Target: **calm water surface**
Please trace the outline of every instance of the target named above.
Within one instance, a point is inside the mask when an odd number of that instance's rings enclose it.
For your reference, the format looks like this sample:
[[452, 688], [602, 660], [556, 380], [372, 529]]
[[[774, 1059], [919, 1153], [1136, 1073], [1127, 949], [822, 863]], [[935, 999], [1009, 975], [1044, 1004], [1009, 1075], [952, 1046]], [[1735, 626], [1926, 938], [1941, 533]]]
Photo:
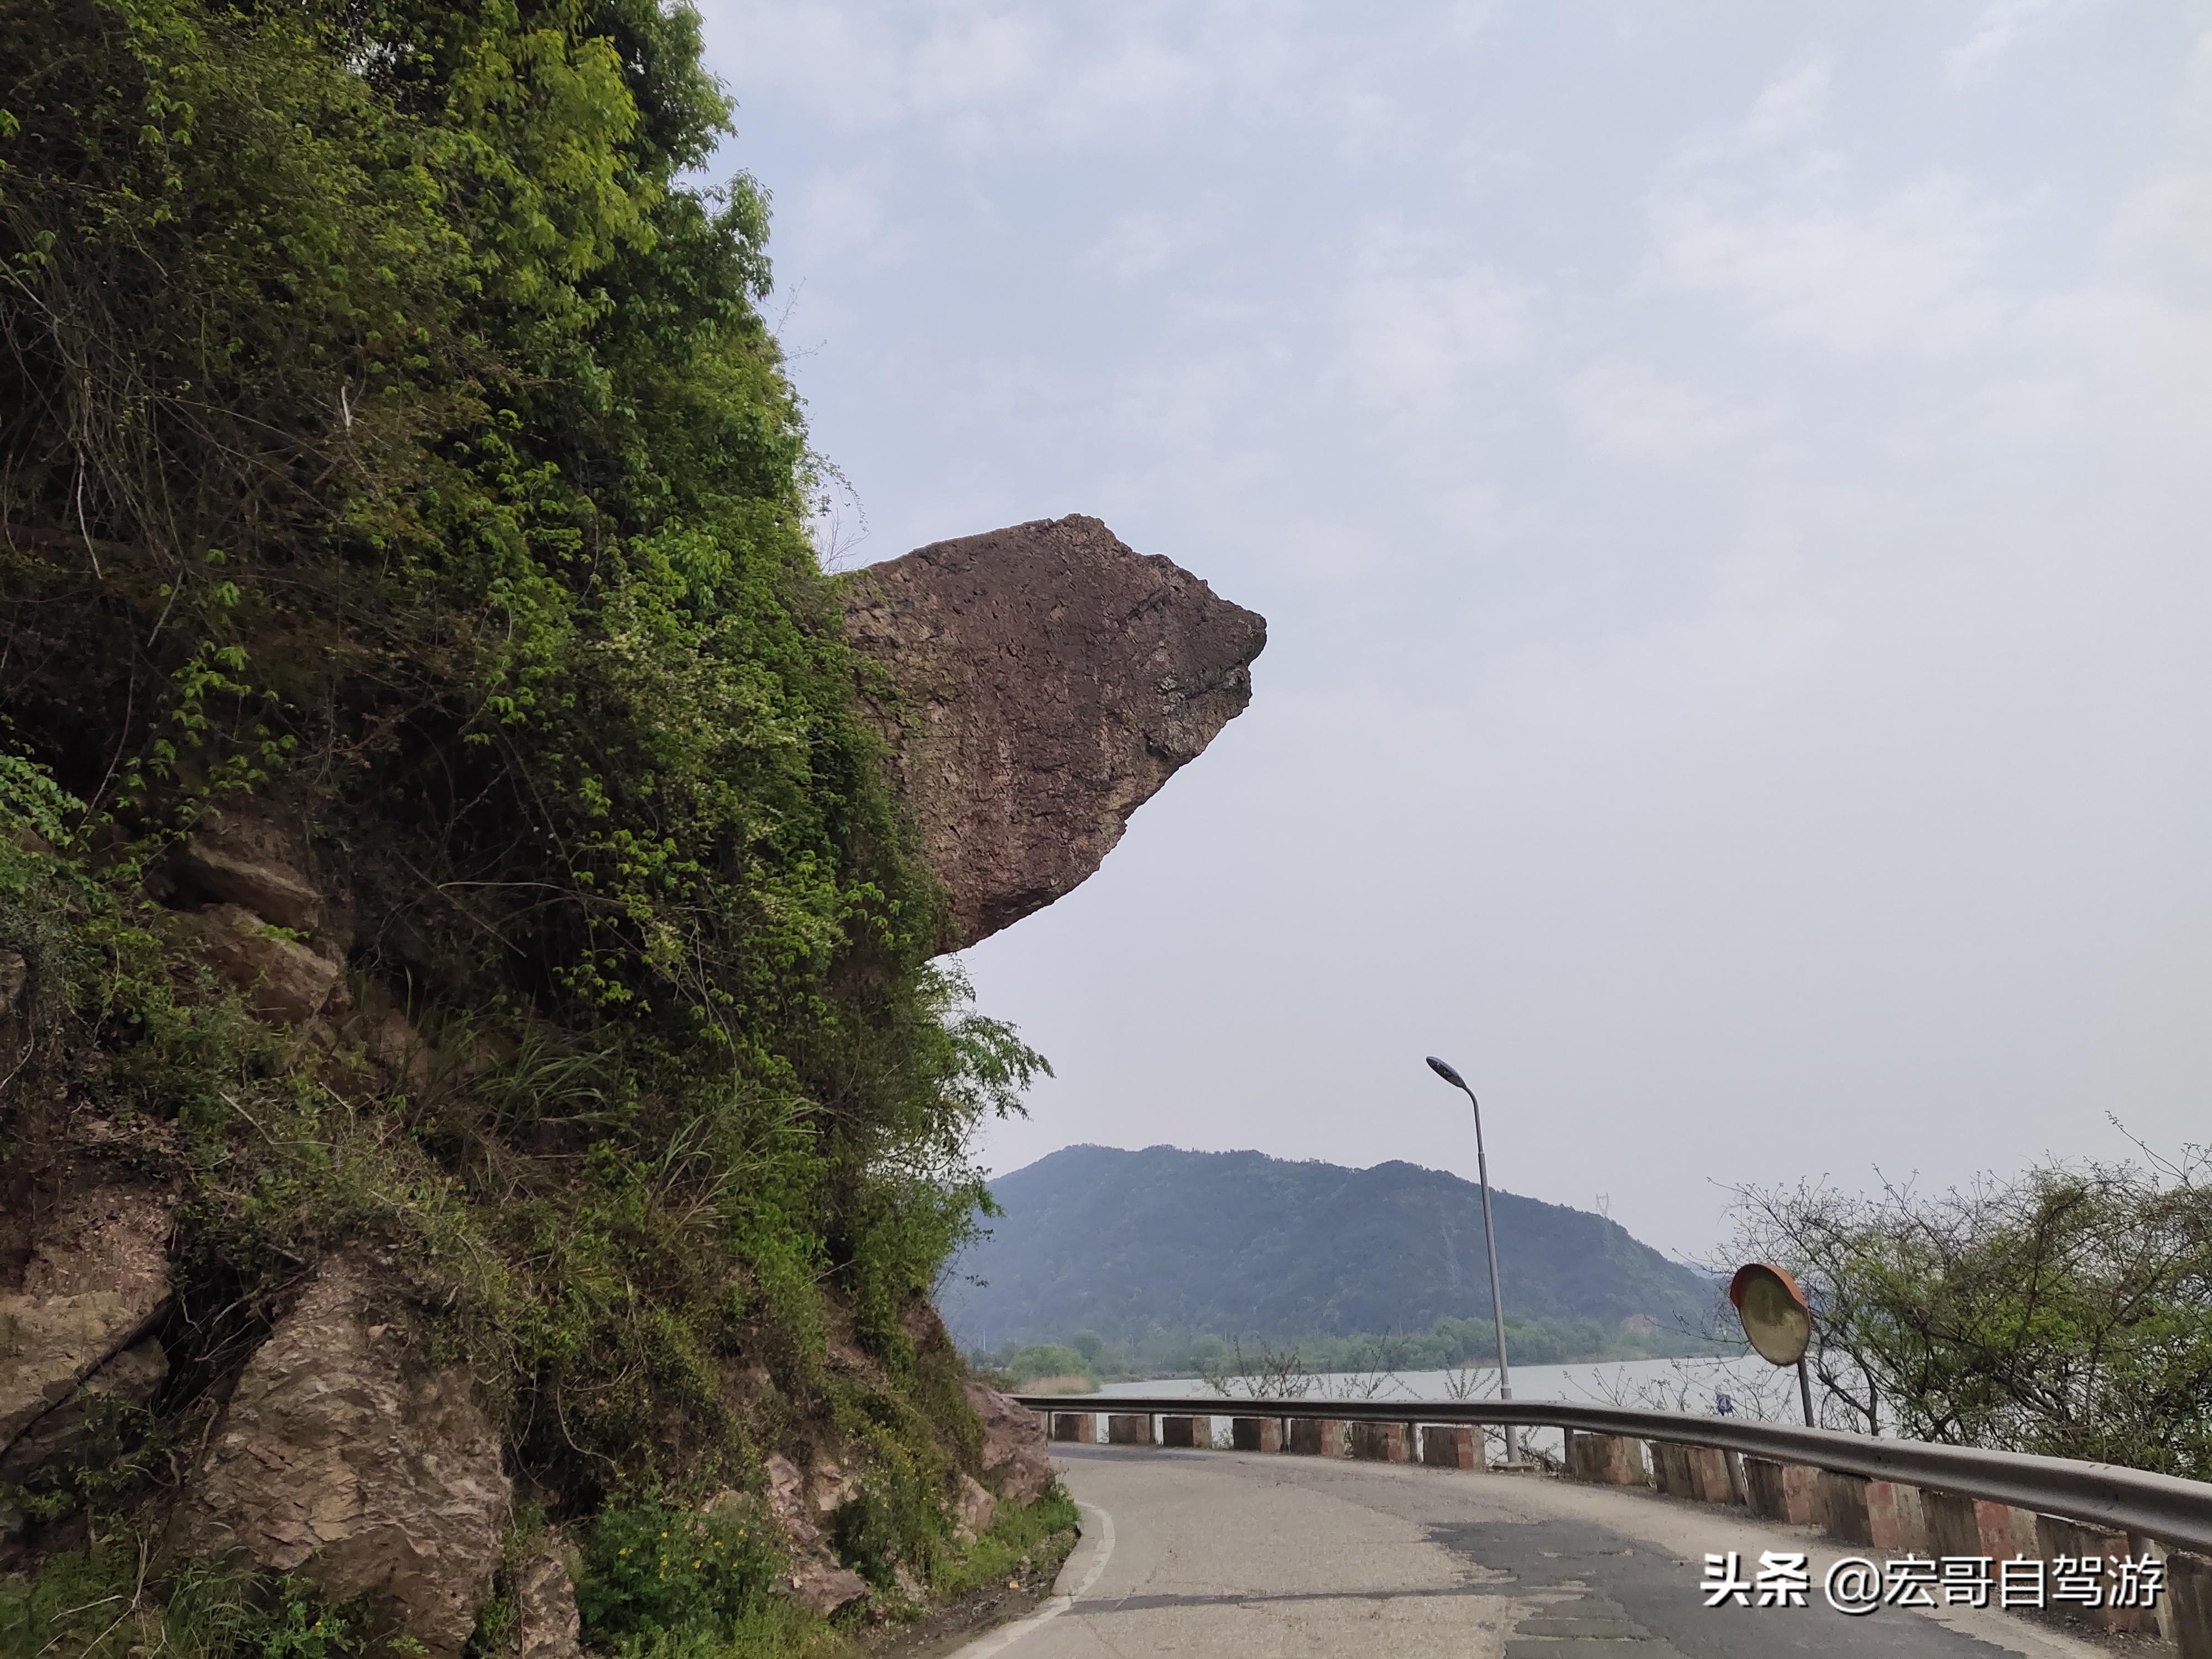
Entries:
[[[1724, 1397], [1733, 1413], [1796, 1422], [1799, 1413], [1794, 1371], [1778, 1371], [1752, 1356], [1674, 1359], [1654, 1359], [1513, 1367], [1513, 1398], [1712, 1413]], [[1455, 1398], [1453, 1382], [1473, 1380], [1472, 1399], [1496, 1397], [1496, 1370], [1490, 1368], [1460, 1376], [1437, 1371], [1319, 1375], [1304, 1398], [1443, 1401]], [[1070, 1402], [1120, 1397], [1181, 1396], [1231, 1406], [1197, 1377], [1109, 1382], [1096, 1395], [1071, 1396]], [[1556, 1430], [1533, 1430], [1526, 1434], [1531, 1448], [1558, 1454], [1561, 1437]], [[1217, 1438], [1226, 1440], [1226, 1421], [1216, 1423]]]

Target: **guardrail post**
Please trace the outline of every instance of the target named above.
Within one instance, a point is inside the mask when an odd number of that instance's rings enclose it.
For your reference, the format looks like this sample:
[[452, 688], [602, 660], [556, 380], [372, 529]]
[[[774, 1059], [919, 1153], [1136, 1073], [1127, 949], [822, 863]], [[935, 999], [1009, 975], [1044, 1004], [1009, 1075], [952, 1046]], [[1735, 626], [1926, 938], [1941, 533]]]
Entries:
[[1426, 1466], [1472, 1470], [1486, 1469], [1481, 1431], [1472, 1425], [1429, 1425], [1419, 1431], [1420, 1462]]
[[1916, 1486], [1878, 1480], [1869, 1482], [1866, 1494], [1869, 1508], [1869, 1529], [1875, 1547], [1892, 1553], [1931, 1554], [1930, 1539], [1921, 1492]]
[[1351, 1455], [1357, 1459], [1399, 1462], [1408, 1462], [1407, 1425], [1391, 1422], [1354, 1421], [1351, 1425]]
[[1282, 1419], [1268, 1417], [1232, 1417], [1231, 1423], [1231, 1445], [1236, 1450], [1269, 1453], [1278, 1453], [1283, 1449]]
[[1053, 1441], [1084, 1443], [1097, 1443], [1096, 1417], [1089, 1413], [1054, 1412], [1050, 1416], [1050, 1437]]
[[2154, 1630], [2159, 1639], [2170, 1646], [2177, 1643], [2176, 1616], [2170, 1568], [2165, 1565], [2171, 1552], [2160, 1541], [2130, 1531], [2127, 1537], [2130, 1554], [2141, 1558], [2147, 1557], [2161, 1564], [2160, 1571], [2166, 1579], [2156, 1597], [2152, 1618], [2145, 1629]]
[[[2131, 1555], [2130, 1540], [2124, 1534], [2040, 1513], [2033, 1520], [2039, 1553], [2046, 1565], [2049, 1604], [2053, 1610], [2068, 1613], [2094, 1628], [2118, 1633], [2156, 1632], [2158, 1622], [2154, 1608], [2103, 1605], [2086, 1607], [2057, 1600], [2058, 1582], [2064, 1575], [2057, 1565], [2063, 1559], [2070, 1564], [2096, 1562], [2094, 1581], [2100, 1601], [2112, 1583], [2111, 1562]], [[2089, 1577], [2081, 1565], [2073, 1567], [2077, 1576]]]
[[1743, 1484], [1734, 1453], [1714, 1448], [1698, 1447], [1692, 1449], [1692, 1471], [1699, 1500], [1709, 1504], [1735, 1505], [1744, 1502]]
[[1664, 1494], [1701, 1503], [1727, 1504], [1735, 1503], [1737, 1483], [1727, 1453], [1717, 1449], [1665, 1442], [1655, 1443], [1658, 1487]]
[[1651, 1474], [1644, 1441], [1622, 1437], [1566, 1430], [1564, 1459], [1569, 1478], [1590, 1483], [1621, 1486], [1646, 1486], [1651, 1484]]
[[1931, 1553], [1940, 1556], [1988, 1556], [1996, 1560], [2039, 1554], [2033, 1514], [2008, 1505], [1939, 1491], [1923, 1489], [1921, 1495]]
[[1169, 1448], [1211, 1449], [1212, 1445], [1212, 1420], [1211, 1417], [1187, 1416], [1163, 1416], [1160, 1419], [1160, 1444]]
[[1107, 1419], [1109, 1443], [1147, 1446], [1154, 1444], [1153, 1419], [1150, 1413], [1141, 1414], [1110, 1414]]
[[1931, 1546], [1920, 1492], [1916, 1486], [1824, 1470], [1820, 1473], [1816, 1503], [1820, 1526], [1832, 1538], [1893, 1553], [1929, 1553]]
[[1308, 1418], [1290, 1419], [1290, 1450], [1292, 1454], [1336, 1457], [1344, 1455], [1344, 1425], [1340, 1420]]
[[1869, 1524], [1865, 1492], [1868, 1482], [1864, 1478], [1821, 1470], [1816, 1489], [1816, 1511], [1821, 1532], [1838, 1541], [1871, 1547], [1873, 1541]]
[[1811, 1468], [1747, 1455], [1740, 1460], [1745, 1480], [1747, 1504], [1759, 1517], [1798, 1525], [1812, 1525], [1816, 1521], [1816, 1493], [1820, 1472]]
[[2166, 1553], [2166, 1581], [2165, 1598], [2170, 1612], [2171, 1638], [2177, 1644], [2181, 1659], [2212, 1659], [2212, 1558], [2184, 1550], [2170, 1549]]

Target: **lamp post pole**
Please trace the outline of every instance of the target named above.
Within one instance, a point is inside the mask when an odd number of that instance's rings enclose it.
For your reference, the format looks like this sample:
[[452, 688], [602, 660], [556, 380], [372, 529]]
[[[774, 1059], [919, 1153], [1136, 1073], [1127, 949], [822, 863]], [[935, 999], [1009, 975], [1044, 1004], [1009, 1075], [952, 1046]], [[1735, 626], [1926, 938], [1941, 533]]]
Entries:
[[[1428, 1056], [1426, 1063], [1441, 1078], [1466, 1094], [1473, 1109], [1478, 1150], [1478, 1169], [1485, 1228], [1502, 1401], [1512, 1400], [1500, 1285], [1498, 1255], [1478, 1101], [1471, 1088], [1452, 1066], [1434, 1056]], [[1510, 1423], [1505, 1425], [1506, 1463], [1519, 1463], [1516, 1427]]]

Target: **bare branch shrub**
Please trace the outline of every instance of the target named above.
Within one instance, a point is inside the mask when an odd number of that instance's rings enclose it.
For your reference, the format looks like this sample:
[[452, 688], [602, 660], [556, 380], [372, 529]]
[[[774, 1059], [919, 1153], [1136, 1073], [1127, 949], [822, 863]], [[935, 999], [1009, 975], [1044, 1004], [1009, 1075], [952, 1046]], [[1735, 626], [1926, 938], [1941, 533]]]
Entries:
[[1248, 1356], [1240, 1340], [1232, 1340], [1229, 1360], [1217, 1367], [1200, 1370], [1200, 1381], [1212, 1392], [1223, 1397], [1257, 1400], [1289, 1400], [1304, 1398], [1312, 1392], [1318, 1381], [1295, 1349], [1278, 1350], [1264, 1340], [1258, 1341], [1253, 1352]]

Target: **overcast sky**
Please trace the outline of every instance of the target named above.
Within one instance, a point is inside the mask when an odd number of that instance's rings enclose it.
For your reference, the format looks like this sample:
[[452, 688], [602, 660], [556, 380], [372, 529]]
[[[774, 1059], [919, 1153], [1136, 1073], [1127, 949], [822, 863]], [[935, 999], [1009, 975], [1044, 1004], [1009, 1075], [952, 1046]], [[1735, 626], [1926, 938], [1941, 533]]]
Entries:
[[1015, 1020], [1059, 1071], [984, 1147], [1001, 1170], [1072, 1142], [1243, 1148], [1364, 1165], [1395, 1158], [1474, 1173], [1465, 1109], [1420, 1064], [1441, 1052], [1476, 1085], [1500, 1186], [1610, 1213], [1662, 1249], [1703, 1253], [1721, 1239], [1726, 1183], [1911, 1175], [1940, 1184], [2052, 1154], [2124, 1155], [2107, 1112], [2162, 1149], [2212, 1129], [2212, 5], [1905, 3], [1109, 4], [705, 0], [710, 56], [738, 98], [740, 138], [725, 155], [774, 192], [778, 317], [819, 446], [854, 486], [853, 564], [1023, 520], [1088, 512], [1269, 619], [1251, 708], [1147, 806], [1088, 884], [966, 957], [984, 1009]]

